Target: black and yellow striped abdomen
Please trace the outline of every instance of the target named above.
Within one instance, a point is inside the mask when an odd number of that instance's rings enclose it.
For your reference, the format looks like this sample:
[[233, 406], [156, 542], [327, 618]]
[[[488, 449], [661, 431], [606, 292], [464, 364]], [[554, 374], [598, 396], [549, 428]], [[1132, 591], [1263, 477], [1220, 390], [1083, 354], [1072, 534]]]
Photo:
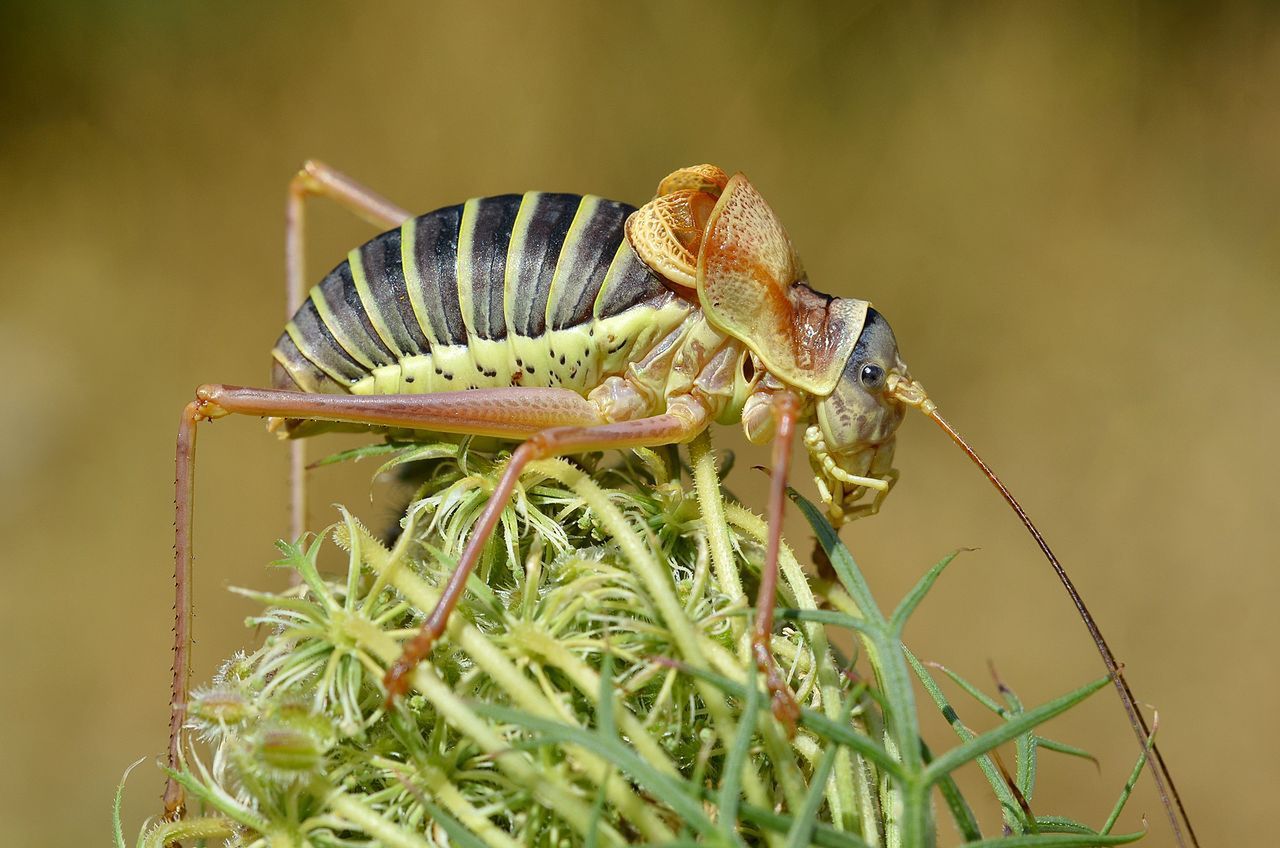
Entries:
[[274, 386], [311, 392], [370, 394], [421, 393], [513, 385], [566, 387], [585, 394], [683, 322], [696, 306], [673, 292], [639, 259], [625, 239], [624, 222], [634, 207], [597, 197], [544, 192], [476, 199], [419, 216], [357, 248], [310, 293], [275, 345]]

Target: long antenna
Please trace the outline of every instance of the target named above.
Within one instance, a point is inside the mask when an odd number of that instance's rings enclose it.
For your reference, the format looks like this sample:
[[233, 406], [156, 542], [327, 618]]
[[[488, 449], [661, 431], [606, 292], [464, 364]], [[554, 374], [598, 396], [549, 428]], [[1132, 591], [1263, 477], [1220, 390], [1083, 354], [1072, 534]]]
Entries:
[[1119, 694], [1139, 744], [1145, 749], [1149, 743], [1155, 766], [1151, 771], [1178, 845], [1185, 848], [1188, 836], [1192, 845], [1199, 848], [1199, 842], [1168, 768], [1146, 722], [1119, 664], [1080, 594], [1053, 552], [1024, 509], [995, 473], [941, 414], [928, 398], [920, 384], [914, 381], [904, 380], [890, 386], [891, 393], [905, 403], [917, 407], [942, 428], [979, 468], [1000, 493], [1035, 540], [1069, 595], [1097, 648]]

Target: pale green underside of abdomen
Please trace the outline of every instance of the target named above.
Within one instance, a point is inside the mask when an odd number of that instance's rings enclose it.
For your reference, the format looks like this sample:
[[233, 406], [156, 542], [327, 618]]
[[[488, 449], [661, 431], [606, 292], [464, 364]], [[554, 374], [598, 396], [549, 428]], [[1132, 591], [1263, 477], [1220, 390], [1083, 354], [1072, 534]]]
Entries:
[[350, 393], [360, 395], [421, 394], [472, 389], [516, 386], [533, 387], [561, 387], [586, 395], [610, 376], [624, 374], [627, 364], [642, 357], [651, 347], [688, 319], [697, 308], [688, 301], [675, 295], [661, 298], [660, 303], [641, 303], [617, 315], [595, 319], [574, 327], [548, 331], [536, 338], [510, 335], [503, 339], [470, 338], [468, 344], [436, 347], [430, 353], [407, 356], [390, 365], [374, 368], [366, 377], [349, 386]]

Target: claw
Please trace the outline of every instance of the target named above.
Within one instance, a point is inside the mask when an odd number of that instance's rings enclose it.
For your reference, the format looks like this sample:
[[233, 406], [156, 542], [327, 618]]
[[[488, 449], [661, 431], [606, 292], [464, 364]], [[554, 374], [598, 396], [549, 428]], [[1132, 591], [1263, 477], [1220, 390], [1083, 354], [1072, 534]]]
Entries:
[[165, 791], [162, 797], [164, 808], [163, 821], [176, 821], [183, 818], [185, 811], [185, 793], [181, 785], [175, 780], [170, 778], [166, 785]]
[[774, 717], [782, 724], [788, 738], [794, 738], [798, 721], [801, 714], [801, 708], [792, 691], [782, 674], [766, 642], [756, 641], [753, 645], [757, 668], [765, 677], [766, 686], [770, 694], [771, 708]]
[[788, 739], [793, 739], [796, 734], [797, 724], [801, 714], [801, 709], [790, 688], [785, 682], [780, 682], [776, 688], [770, 684], [771, 704], [773, 715], [782, 725]]
[[384, 709], [389, 711], [394, 708], [396, 699], [406, 694], [408, 687], [407, 676], [412, 668], [402, 657], [389, 667], [384, 677], [383, 684], [386, 691], [386, 697], [384, 701]]
[[428, 633], [420, 633], [406, 645], [401, 655], [388, 668], [384, 676], [383, 684], [387, 694], [384, 703], [384, 708], [389, 711], [394, 708], [396, 699], [405, 695], [409, 689], [410, 675], [422, 660], [430, 653], [435, 641], [435, 637]]

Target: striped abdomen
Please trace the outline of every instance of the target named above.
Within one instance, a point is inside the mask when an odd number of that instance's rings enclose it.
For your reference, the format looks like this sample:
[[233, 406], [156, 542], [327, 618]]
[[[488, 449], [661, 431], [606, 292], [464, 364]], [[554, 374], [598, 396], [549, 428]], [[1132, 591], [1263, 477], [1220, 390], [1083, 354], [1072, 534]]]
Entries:
[[366, 394], [420, 393], [512, 385], [565, 387], [587, 393], [609, 375], [621, 373], [630, 359], [681, 324], [695, 305], [672, 292], [635, 254], [624, 237], [624, 222], [633, 207], [593, 196], [529, 193], [477, 199], [419, 216], [357, 248], [312, 291], [275, 345], [274, 386], [306, 391]]

